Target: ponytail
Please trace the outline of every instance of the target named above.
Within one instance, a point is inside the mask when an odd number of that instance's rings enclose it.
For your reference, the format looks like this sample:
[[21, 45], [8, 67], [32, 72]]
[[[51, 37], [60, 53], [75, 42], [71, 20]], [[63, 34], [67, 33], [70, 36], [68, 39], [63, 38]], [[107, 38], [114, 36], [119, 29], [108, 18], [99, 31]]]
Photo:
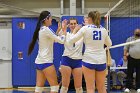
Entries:
[[89, 11], [88, 17], [92, 18], [93, 23], [98, 27], [100, 27], [100, 23], [101, 19], [100, 14], [98, 11], [91, 11], [90, 13]]
[[41, 25], [40, 20], [39, 20], [36, 27], [35, 31], [33, 35], [33, 37], [28, 49], [28, 55], [30, 55], [31, 54], [33, 50], [35, 45], [38, 38], [40, 27]]
[[97, 11], [96, 10], [95, 17], [94, 21], [93, 21], [95, 25], [99, 28], [100, 26], [100, 20], [101, 22], [100, 13]]
[[39, 31], [41, 26], [41, 22], [42, 24], [46, 19], [47, 18], [48, 19], [51, 15], [49, 11], [42, 11], [39, 17], [35, 31], [33, 35], [33, 37], [31, 43], [29, 45], [28, 51], [28, 55], [30, 55], [31, 54], [33, 50], [39, 35]]

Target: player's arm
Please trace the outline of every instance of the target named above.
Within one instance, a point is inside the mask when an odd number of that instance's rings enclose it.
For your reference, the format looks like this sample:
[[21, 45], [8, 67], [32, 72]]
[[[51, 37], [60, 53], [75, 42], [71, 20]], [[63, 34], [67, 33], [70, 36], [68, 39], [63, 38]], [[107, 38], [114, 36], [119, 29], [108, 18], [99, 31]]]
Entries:
[[112, 44], [112, 42], [109, 36], [107, 34], [105, 41], [105, 45], [107, 46], [111, 46]]
[[73, 34], [76, 34], [82, 27], [82, 25], [77, 25], [73, 31]]
[[74, 43], [81, 39], [83, 36], [85, 31], [85, 27], [82, 27], [76, 34], [72, 34], [74, 35], [70, 38], [69, 37], [69, 41], [68, 39], [65, 40], [69, 43]]
[[56, 41], [54, 42], [57, 42], [63, 44], [64, 44], [65, 39], [65, 35], [58, 36], [55, 34], [48, 28], [46, 32], [47, 32], [47, 36], [52, 39]]
[[62, 26], [60, 22], [58, 24], [58, 28], [56, 32], [57, 35], [61, 36], [62, 35], [66, 35], [67, 31], [67, 20], [66, 19], [62, 21]]
[[61, 24], [62, 23], [58, 22], [58, 27], [56, 33], [56, 35], [61, 35], [62, 31], [61, 28]]

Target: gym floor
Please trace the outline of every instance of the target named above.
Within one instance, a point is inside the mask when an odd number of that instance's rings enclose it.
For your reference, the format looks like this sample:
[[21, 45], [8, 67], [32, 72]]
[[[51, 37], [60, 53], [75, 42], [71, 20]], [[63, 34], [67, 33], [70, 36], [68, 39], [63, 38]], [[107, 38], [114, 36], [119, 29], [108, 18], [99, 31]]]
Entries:
[[[34, 89], [0, 89], [0, 93], [34, 93]], [[116, 90], [118, 91], [110, 91], [110, 93], [123, 93], [123, 91], [122, 91]], [[45, 89], [43, 93], [49, 93], [49, 89]], [[67, 93], [75, 93], [75, 91], [70, 91]], [[130, 93], [135, 93], [135, 91], [134, 91]], [[86, 93], [85, 91], [84, 93]], [[97, 92], [96, 91], [96, 93], [97, 93]]]
[[[26, 91], [14, 90], [1, 90], [0, 93], [35, 93], [32, 91]], [[112, 91], [109, 93], [122, 93], [124, 92], [118, 91]], [[70, 91], [67, 93], [75, 93], [75, 91]], [[49, 93], [49, 90], [48, 92], [45, 91], [45, 92], [42, 93]], [[85, 91], [84, 93], [86, 93]], [[97, 93], [97, 92], [96, 91], [96, 93]], [[135, 92], [134, 91], [134, 93], [135, 93]]]

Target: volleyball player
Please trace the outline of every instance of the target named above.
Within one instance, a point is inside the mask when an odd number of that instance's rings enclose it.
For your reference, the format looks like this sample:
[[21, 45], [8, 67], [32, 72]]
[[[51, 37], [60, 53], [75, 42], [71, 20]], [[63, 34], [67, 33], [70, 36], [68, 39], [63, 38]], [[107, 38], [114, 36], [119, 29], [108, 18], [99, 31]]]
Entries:
[[[73, 76], [75, 89], [76, 91], [76, 93], [83, 93], [82, 84], [82, 54], [83, 42], [83, 38], [82, 38], [76, 42], [75, 43], [71, 45], [66, 43], [64, 43], [64, 51], [61, 62], [61, 68], [62, 82], [62, 86], [60, 92], [61, 93], [67, 93], [68, 91], [69, 83], [70, 85], [71, 73]], [[72, 33], [76, 30], [79, 30], [80, 28], [81, 27], [76, 25], [78, 25], [78, 23], [77, 19], [72, 17], [73, 18], [70, 18], [68, 22], [69, 22], [69, 24], [70, 32], [67, 32], [66, 37], [66, 39], [70, 39], [68, 38], [72, 37]], [[75, 28], [76, 27], [78, 28]]]
[[67, 39], [65, 40], [71, 44], [73, 44], [82, 38], [84, 39], [85, 47], [85, 51], [82, 59], [83, 63], [83, 71], [86, 83], [86, 85], [87, 93], [95, 93], [95, 82], [93, 81], [96, 81], [96, 85], [98, 92], [99, 93], [106, 93], [106, 91], [104, 91], [104, 83], [106, 75], [106, 52], [104, 48], [104, 44], [111, 47], [112, 43], [109, 36], [108, 37], [108, 32], [105, 28], [100, 25], [100, 19], [101, 21], [100, 13], [97, 11], [90, 11], [88, 15], [88, 22], [90, 25], [83, 26], [79, 31], [68, 40]]
[[53, 62], [53, 45], [54, 41], [61, 43], [64, 43], [65, 37], [65, 36], [60, 37], [54, 34], [54, 33], [49, 27], [51, 24], [52, 26], [52, 20], [51, 15], [49, 11], [45, 11], [41, 12], [40, 16], [39, 16], [37, 25], [31, 42], [29, 47], [28, 54], [29, 56], [34, 48], [36, 41], [38, 40], [39, 47], [38, 54], [35, 61], [36, 67], [36, 74], [37, 72], [36, 78], [36, 82], [35, 93], [42, 93], [43, 89], [46, 79], [47, 79], [50, 85], [51, 91], [50, 89], [50, 93], [58, 93], [59, 87], [57, 80], [57, 77], [55, 68]]

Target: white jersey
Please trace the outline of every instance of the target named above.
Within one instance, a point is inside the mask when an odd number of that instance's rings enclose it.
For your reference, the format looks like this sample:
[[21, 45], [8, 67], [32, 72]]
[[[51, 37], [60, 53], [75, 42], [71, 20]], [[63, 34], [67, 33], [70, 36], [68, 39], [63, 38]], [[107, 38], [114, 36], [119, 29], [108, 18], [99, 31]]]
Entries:
[[56, 34], [52, 32], [54, 31], [51, 31], [48, 27], [44, 26], [40, 28], [39, 35], [39, 43], [38, 41], [39, 45], [39, 49], [37, 57], [35, 61], [36, 64], [51, 63], [53, 63], [53, 45], [55, 41], [60, 43], [63, 44], [65, 40], [65, 36], [61, 35], [63, 36], [59, 36], [55, 35]]
[[96, 28], [98, 27], [94, 25], [85, 25], [87, 26], [83, 26], [73, 37], [70, 37], [72, 38], [66, 41], [71, 44], [77, 41], [81, 38], [83, 37], [85, 45], [85, 51], [83, 56], [82, 61], [92, 64], [102, 64], [106, 63], [106, 52], [104, 48], [104, 44], [108, 46], [111, 46], [112, 44], [112, 43], [109, 36], [108, 35], [108, 31], [104, 28], [100, 26], [100, 28]]
[[[64, 43], [64, 49], [65, 47], [63, 55], [61, 56], [68, 56], [69, 58], [76, 59], [82, 59], [82, 54], [83, 42], [83, 38], [81, 38], [81, 39], [76, 42], [77, 43], [72, 44]], [[67, 33], [66, 38], [67, 40], [71, 38], [71, 37], [74, 35], [68, 32]]]

